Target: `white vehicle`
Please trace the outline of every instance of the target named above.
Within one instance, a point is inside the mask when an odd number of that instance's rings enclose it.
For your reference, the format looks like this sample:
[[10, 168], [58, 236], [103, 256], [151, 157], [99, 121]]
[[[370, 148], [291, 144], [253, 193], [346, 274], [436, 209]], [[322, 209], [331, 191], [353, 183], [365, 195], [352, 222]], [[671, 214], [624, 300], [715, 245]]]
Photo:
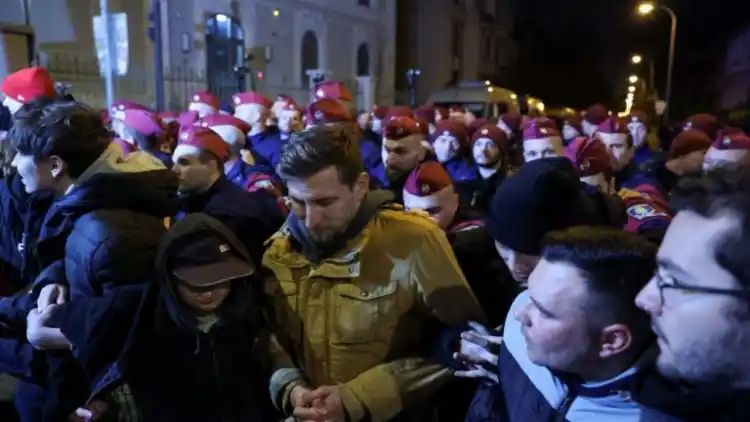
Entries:
[[471, 112], [475, 117], [491, 119], [496, 118], [505, 113], [511, 111], [520, 111], [519, 104], [518, 94], [511, 90], [497, 86], [492, 85], [487, 82], [477, 81], [475, 82], [463, 82], [454, 87], [450, 87], [437, 92], [433, 94], [429, 97], [429, 102], [437, 106], [446, 107], [453, 105], [458, 105]]

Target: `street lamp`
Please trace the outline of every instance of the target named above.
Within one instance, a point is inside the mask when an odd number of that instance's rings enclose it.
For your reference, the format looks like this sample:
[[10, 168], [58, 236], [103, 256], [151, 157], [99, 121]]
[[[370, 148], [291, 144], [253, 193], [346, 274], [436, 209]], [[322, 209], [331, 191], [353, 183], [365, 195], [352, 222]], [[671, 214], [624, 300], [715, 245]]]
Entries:
[[631, 84], [635, 84], [638, 80], [638, 76], [636, 75], [630, 75], [628, 79], [628, 80]]
[[628, 92], [630, 93], [634, 93], [636, 91], [636, 87], [632, 85], [631, 84], [628, 88]]
[[639, 15], [645, 16], [650, 14], [654, 11], [655, 7], [655, 6], [653, 2], [643, 2], [638, 5], [637, 11], [638, 10]]
[[633, 64], [637, 64], [641, 63], [642, 59], [642, 56], [637, 54], [635, 54], [631, 57], [631, 61]]
[[[665, 121], [668, 121], [668, 116], [671, 92], [671, 85], [675, 48], [675, 44], [677, 25], [677, 17], [674, 11], [670, 8], [660, 3], [659, 2], [658, 8], [666, 13], [670, 16], [671, 24], [670, 37], [669, 54], [667, 72], [667, 77], [665, 93], [665, 101], [667, 105], [663, 115]], [[651, 14], [656, 9], [657, 5], [652, 2], [643, 2], [638, 5], [637, 11], [640, 15], [645, 16]]]

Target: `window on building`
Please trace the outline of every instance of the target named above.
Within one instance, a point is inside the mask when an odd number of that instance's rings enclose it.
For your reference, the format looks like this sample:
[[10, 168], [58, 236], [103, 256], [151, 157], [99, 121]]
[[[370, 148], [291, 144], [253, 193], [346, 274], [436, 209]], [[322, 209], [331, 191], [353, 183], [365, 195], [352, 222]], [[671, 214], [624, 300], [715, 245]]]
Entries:
[[358, 47], [357, 54], [357, 76], [370, 76], [370, 64], [369, 49], [367, 44], [363, 43]]
[[318, 59], [318, 43], [317, 38], [312, 31], [306, 31], [302, 37], [301, 50], [301, 85], [305, 88], [309, 88], [309, 79], [307, 73], [308, 70], [319, 68]]
[[368, 9], [371, 5], [370, 4], [370, 0], [358, 0], [358, 4], [361, 6], [368, 7]]

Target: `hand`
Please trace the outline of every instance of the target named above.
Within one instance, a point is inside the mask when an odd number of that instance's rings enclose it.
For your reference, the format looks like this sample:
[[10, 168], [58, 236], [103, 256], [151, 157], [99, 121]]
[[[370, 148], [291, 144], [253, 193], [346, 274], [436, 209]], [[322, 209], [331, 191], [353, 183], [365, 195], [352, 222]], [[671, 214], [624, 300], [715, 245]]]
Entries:
[[312, 399], [309, 394], [313, 391], [300, 385], [296, 385], [292, 390], [289, 397], [289, 402], [293, 408], [300, 407], [308, 408], [312, 406]]
[[47, 326], [47, 323], [56, 309], [58, 305], [51, 305], [43, 310], [36, 309], [32, 309], [27, 316], [27, 326], [26, 333], [27, 339], [32, 346], [38, 350], [59, 349], [71, 348], [71, 344], [58, 328], [51, 328]]
[[[502, 344], [502, 337], [494, 335], [485, 327], [473, 321], [469, 323], [471, 330], [461, 333], [460, 351], [452, 356], [468, 369], [464, 371], [456, 371], [455, 375], [460, 377], [475, 378], [481, 377], [496, 380], [495, 371], [489, 370], [497, 366], [498, 358], [497, 354], [490, 349]], [[495, 328], [498, 332], [502, 326]]]
[[297, 418], [304, 422], [308, 421], [323, 422], [345, 422], [346, 415], [341, 397], [337, 386], [323, 386], [305, 395], [303, 401], [311, 400], [312, 404], [312, 408], [296, 407], [293, 414]]
[[67, 301], [67, 287], [59, 284], [51, 284], [44, 287], [41, 291], [37, 300], [37, 308], [43, 310], [52, 305], [61, 305]]
[[109, 410], [109, 406], [106, 402], [98, 400], [93, 400], [86, 408], [77, 408], [74, 414], [70, 415], [69, 420], [73, 422], [91, 422], [100, 420], [101, 416]]

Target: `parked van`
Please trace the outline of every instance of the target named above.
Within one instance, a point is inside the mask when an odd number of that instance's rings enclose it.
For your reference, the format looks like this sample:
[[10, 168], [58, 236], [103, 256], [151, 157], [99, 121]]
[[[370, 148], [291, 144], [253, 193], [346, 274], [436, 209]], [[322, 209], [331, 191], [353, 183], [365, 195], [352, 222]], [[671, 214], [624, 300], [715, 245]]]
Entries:
[[463, 82], [454, 87], [449, 87], [434, 93], [429, 98], [429, 102], [437, 106], [446, 107], [453, 105], [458, 105], [463, 107], [474, 114], [478, 118], [496, 119], [503, 114], [510, 111], [520, 111], [518, 98], [518, 94], [511, 90], [479, 81], [472, 82]]

